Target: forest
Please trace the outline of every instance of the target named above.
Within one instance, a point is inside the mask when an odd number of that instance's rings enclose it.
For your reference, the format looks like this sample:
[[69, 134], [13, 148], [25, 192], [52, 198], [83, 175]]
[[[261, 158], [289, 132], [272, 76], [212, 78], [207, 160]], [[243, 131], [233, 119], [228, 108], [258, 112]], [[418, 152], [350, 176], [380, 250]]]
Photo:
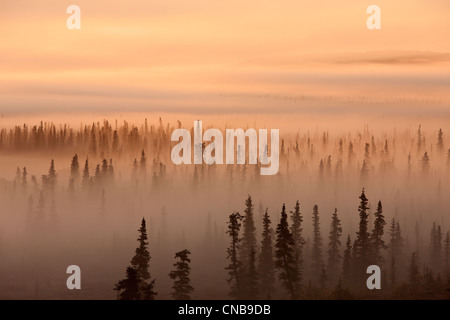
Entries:
[[[378, 128], [376, 124], [338, 130], [324, 128], [306, 129], [292, 124], [287, 131], [280, 127], [280, 170], [275, 176], [260, 176], [260, 165], [174, 165], [169, 154], [176, 143], [169, 140], [175, 128], [189, 128], [178, 121], [165, 122], [157, 117], [139, 122], [107, 121], [82, 124], [77, 128], [65, 123], [44, 122], [1, 127], [0, 132], [0, 298], [53, 299], [448, 299], [450, 295], [450, 273], [449, 204], [450, 146], [445, 138], [444, 126], [423, 126], [418, 122], [405, 127]], [[82, 290], [72, 290], [65, 288], [65, 268], [73, 264], [80, 266], [82, 274]], [[370, 265], [381, 266], [381, 290], [368, 290], [366, 268]], [[229, 122], [208, 123], [214, 128], [232, 127]]]

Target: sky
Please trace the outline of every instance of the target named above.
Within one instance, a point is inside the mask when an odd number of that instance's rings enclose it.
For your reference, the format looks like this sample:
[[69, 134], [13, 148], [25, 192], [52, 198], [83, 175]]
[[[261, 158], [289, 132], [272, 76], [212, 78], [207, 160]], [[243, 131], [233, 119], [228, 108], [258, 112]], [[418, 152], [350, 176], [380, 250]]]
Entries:
[[[5, 114], [29, 113], [118, 112], [252, 112], [260, 105], [262, 95], [289, 97], [312, 97], [320, 104], [328, 104], [326, 97], [356, 101], [390, 99], [389, 105], [402, 98], [411, 101], [439, 110], [448, 105], [450, 82], [450, 43], [448, 39], [450, 2], [446, 0], [372, 1], [348, 0], [344, 1], [268, 0], [221, 1], [215, 0], [183, 0], [75, 1], [45, 0], [39, 1], [1, 0], [0, 8], [0, 113]], [[81, 30], [69, 30], [66, 26], [66, 7], [76, 3], [81, 9]], [[367, 6], [377, 4], [381, 9], [381, 30], [367, 30]], [[305, 109], [299, 104], [281, 105], [275, 99], [264, 112], [292, 112]]]

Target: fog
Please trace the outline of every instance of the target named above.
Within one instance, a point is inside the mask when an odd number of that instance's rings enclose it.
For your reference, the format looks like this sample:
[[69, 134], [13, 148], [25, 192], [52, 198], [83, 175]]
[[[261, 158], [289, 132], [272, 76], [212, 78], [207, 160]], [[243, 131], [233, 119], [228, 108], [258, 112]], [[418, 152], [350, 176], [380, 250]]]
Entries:
[[[211, 299], [230, 298], [225, 268], [228, 264], [226, 250], [231, 240], [226, 233], [229, 214], [237, 210], [244, 215], [245, 201], [250, 194], [253, 201], [258, 251], [261, 247], [262, 216], [267, 207], [274, 231], [279, 222], [281, 209], [285, 202], [288, 215], [298, 199], [303, 217], [303, 235], [307, 242], [312, 241], [312, 207], [318, 205], [325, 263], [327, 262], [328, 238], [332, 214], [336, 208], [342, 223], [341, 255], [348, 235], [355, 239], [359, 221], [359, 197], [363, 188], [369, 201], [369, 232], [373, 227], [373, 217], [378, 201], [382, 202], [386, 222], [384, 240], [389, 243], [388, 229], [393, 218], [400, 223], [405, 244], [398, 258], [398, 284], [408, 281], [408, 262], [412, 252], [419, 252], [419, 268], [429, 267], [446, 280], [444, 263], [433, 261], [429, 251], [430, 231], [434, 223], [441, 226], [444, 238], [449, 229], [450, 161], [448, 135], [449, 121], [445, 118], [396, 117], [371, 119], [370, 115], [359, 116], [291, 114], [278, 117], [241, 115], [212, 116], [207, 114], [189, 115], [166, 114], [161, 117], [153, 114], [95, 115], [78, 114], [64, 119], [61, 115], [50, 115], [46, 118], [29, 117], [25, 120], [3, 118], [0, 136], [0, 299], [116, 299], [114, 285], [123, 277], [137, 246], [138, 229], [142, 218], [146, 219], [149, 242], [151, 277], [156, 280], [157, 299], [170, 299], [172, 281], [168, 275], [173, 266], [175, 252], [188, 248], [191, 252], [191, 283], [195, 289], [191, 297], [195, 299]], [[181, 127], [191, 131], [196, 119], [203, 120], [203, 129], [248, 128], [280, 129], [280, 170], [275, 176], [260, 176], [258, 165], [173, 165], [169, 153], [176, 142], [170, 142], [170, 135], [175, 128]], [[66, 285], [66, 267], [77, 264], [81, 269], [81, 290], [67, 290]], [[311, 278], [311, 260], [306, 249], [304, 259], [305, 263], [304, 286]], [[272, 297], [284, 299], [289, 296], [278, 283]], [[383, 251], [387, 261], [382, 266], [383, 277], [389, 273], [389, 249]], [[71, 163], [76, 153], [79, 165], [78, 174], [71, 172]], [[56, 172], [56, 180], [47, 179], [52, 158]], [[83, 179], [83, 170], [88, 159], [89, 179]], [[326, 287], [330, 292], [337, 284], [330, 280]], [[438, 142], [438, 129], [443, 129], [442, 143]], [[391, 291], [386, 289], [380, 294], [390, 298]], [[423, 160], [426, 151], [430, 161]], [[28, 175], [22, 175], [24, 166]]]

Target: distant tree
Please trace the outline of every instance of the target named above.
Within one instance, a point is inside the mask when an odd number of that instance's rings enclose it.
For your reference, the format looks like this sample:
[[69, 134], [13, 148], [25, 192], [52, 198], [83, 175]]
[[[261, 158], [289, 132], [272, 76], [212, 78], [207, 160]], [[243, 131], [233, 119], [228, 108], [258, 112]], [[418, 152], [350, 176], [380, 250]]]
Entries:
[[27, 186], [27, 175], [28, 175], [26, 167], [23, 167], [22, 176], [22, 188], [25, 190]]
[[417, 290], [421, 283], [421, 278], [418, 266], [417, 257], [417, 253], [413, 252], [411, 256], [410, 264], [408, 270], [408, 275], [409, 283], [412, 288]]
[[132, 168], [132, 172], [131, 177], [133, 182], [136, 182], [138, 175], [138, 168], [139, 168], [137, 159], [134, 159]]
[[314, 204], [313, 209], [312, 217], [313, 223], [313, 240], [311, 257], [312, 259], [313, 281], [317, 284], [319, 281], [322, 269], [324, 265], [322, 253], [322, 247], [323, 241], [320, 230], [320, 226], [318, 206]]
[[189, 250], [185, 249], [185, 250], [180, 251], [175, 254], [175, 258], [180, 260], [173, 264], [176, 269], [169, 273], [169, 277], [175, 281], [172, 287], [173, 291], [172, 293], [172, 297], [177, 300], [190, 300], [190, 294], [194, 289], [190, 283], [190, 269], [191, 269], [189, 265], [191, 261], [189, 255], [191, 254]]
[[84, 167], [83, 171], [82, 182], [81, 182], [83, 189], [87, 190], [90, 186], [90, 181], [89, 164], [88, 159], [86, 158]]
[[227, 234], [231, 237], [231, 243], [227, 250], [227, 257], [230, 261], [229, 265], [224, 269], [228, 270], [228, 276], [227, 281], [230, 287], [230, 296], [235, 297], [239, 299], [243, 299], [243, 293], [241, 281], [241, 262], [239, 258], [240, 239], [239, 235], [241, 224], [242, 216], [237, 212], [230, 214], [229, 218]]
[[384, 227], [386, 224], [383, 213], [381, 201], [378, 201], [377, 209], [374, 215], [375, 215], [374, 227], [371, 234], [370, 238], [372, 253], [372, 257], [374, 264], [379, 265], [385, 262], [381, 251], [388, 248], [383, 239]]
[[433, 224], [430, 237], [431, 239], [431, 257], [432, 265], [435, 270], [440, 270], [441, 263], [442, 245], [442, 233], [441, 226], [435, 222], [433, 222]]
[[427, 152], [425, 152], [421, 160], [421, 169], [423, 174], [428, 174], [430, 169], [430, 159]]
[[273, 231], [271, 227], [271, 221], [266, 208], [266, 210], [263, 219], [263, 228], [261, 246], [261, 251], [259, 259], [260, 289], [265, 298], [270, 298], [274, 290], [275, 277], [274, 270], [273, 250], [272, 245], [272, 237]]
[[275, 257], [276, 257], [275, 266], [280, 270], [279, 277], [283, 286], [289, 293], [292, 299], [298, 298], [298, 293], [295, 285], [298, 281], [298, 272], [294, 255], [294, 242], [293, 237], [289, 229], [285, 207], [283, 203], [280, 222], [277, 227], [276, 232], [277, 235]]
[[398, 221], [397, 222], [394, 217], [391, 221], [391, 224], [389, 232], [390, 238], [389, 248], [390, 250], [390, 283], [393, 288], [396, 285], [397, 279], [397, 266], [404, 244], [404, 239], [402, 235], [400, 225]]
[[438, 132], [437, 147], [438, 150], [441, 154], [444, 149], [444, 145], [443, 132], [441, 128], [440, 128]]
[[348, 287], [352, 282], [352, 247], [350, 235], [348, 235], [346, 243], [346, 248], [344, 252], [343, 262], [342, 273], [343, 281], [344, 285]]
[[417, 151], [418, 153], [422, 150], [423, 142], [424, 144], [423, 137], [421, 130], [421, 125], [419, 125], [419, 127], [417, 131]]
[[70, 177], [75, 180], [74, 181], [74, 182], [78, 182], [80, 174], [79, 169], [79, 165], [78, 156], [76, 153], [72, 159], [71, 166], [71, 173]]
[[295, 257], [298, 273], [298, 281], [296, 291], [300, 291], [302, 287], [303, 274], [304, 266], [303, 249], [306, 242], [302, 235], [303, 231], [302, 225], [303, 219], [300, 210], [300, 204], [297, 200], [294, 210], [290, 212], [291, 214], [291, 231], [294, 242], [294, 259]]
[[328, 251], [328, 261], [327, 270], [328, 276], [330, 281], [336, 281], [339, 274], [342, 257], [341, 252], [340, 254], [341, 243], [340, 239], [342, 234], [341, 222], [337, 214], [337, 210], [336, 207], [332, 216], [332, 220], [328, 240], [329, 238]]
[[363, 188], [362, 192], [359, 198], [360, 200], [360, 204], [358, 208], [360, 218], [359, 227], [353, 248], [353, 252], [355, 268], [355, 276], [358, 281], [362, 279], [365, 275], [366, 268], [369, 264], [370, 246], [370, 234], [368, 231], [368, 210], [369, 210], [367, 197]]
[[450, 232], [447, 232], [446, 235], [444, 242], [444, 261], [445, 271], [446, 273], [450, 274]]
[[47, 175], [42, 175], [42, 180], [43, 186], [47, 189], [53, 193], [56, 185], [56, 177], [57, 177], [55, 168], [54, 164], [54, 160], [52, 158], [49, 170]]
[[147, 158], [146, 160], [146, 155], [143, 149], [142, 148], [140, 160], [139, 162], [139, 166], [140, 174], [144, 176], [146, 175], [146, 164]]

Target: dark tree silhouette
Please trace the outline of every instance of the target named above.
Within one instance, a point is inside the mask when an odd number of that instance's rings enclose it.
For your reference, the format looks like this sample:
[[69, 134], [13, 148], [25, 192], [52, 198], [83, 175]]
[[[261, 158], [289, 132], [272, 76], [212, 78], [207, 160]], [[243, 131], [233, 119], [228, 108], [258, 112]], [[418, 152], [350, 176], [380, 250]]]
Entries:
[[404, 240], [401, 231], [400, 224], [394, 218], [391, 220], [391, 224], [389, 232], [390, 238], [389, 248], [390, 250], [390, 282], [391, 288], [395, 286], [397, 282], [397, 274], [398, 264], [404, 243]]
[[246, 208], [244, 209], [245, 214], [243, 218], [242, 224], [243, 230], [242, 239], [240, 247], [239, 256], [242, 266], [243, 271], [242, 276], [242, 287], [244, 294], [246, 298], [250, 297], [250, 282], [254, 281], [253, 276], [248, 272], [251, 268], [250, 264], [251, 256], [251, 251], [256, 249], [256, 239], [255, 232], [256, 230], [254, 222], [254, 210], [251, 196], [249, 195], [245, 203]]
[[360, 200], [360, 204], [358, 208], [360, 218], [359, 227], [356, 238], [353, 248], [353, 254], [355, 270], [355, 280], [364, 285], [366, 284], [362, 280], [365, 276], [366, 269], [369, 265], [370, 251], [370, 235], [368, 231], [368, 199], [366, 198], [364, 188], [359, 198]]
[[227, 281], [230, 287], [230, 296], [242, 299], [244, 295], [242, 286], [241, 281], [242, 281], [241, 276], [242, 271], [241, 268], [241, 262], [239, 258], [239, 254], [240, 242], [239, 234], [241, 225], [242, 216], [237, 212], [230, 214], [229, 218], [227, 234], [231, 237], [231, 243], [227, 250], [227, 257], [230, 261], [229, 265], [224, 269], [228, 270], [228, 276]]
[[375, 215], [374, 227], [371, 234], [371, 241], [372, 257], [374, 264], [379, 265], [383, 263], [384, 259], [381, 251], [388, 248], [383, 239], [384, 227], [386, 224], [383, 214], [382, 205], [381, 201], [378, 201], [377, 209], [374, 215]]
[[295, 283], [298, 283], [298, 272], [294, 255], [294, 242], [293, 237], [289, 229], [285, 207], [285, 203], [283, 205], [281, 214], [281, 218], [276, 230], [277, 235], [275, 257], [276, 257], [275, 266], [280, 270], [279, 277], [283, 286], [289, 293], [292, 299], [298, 298], [299, 292], [296, 291]]
[[272, 245], [272, 237], [273, 231], [270, 226], [271, 222], [267, 209], [266, 210], [263, 219], [263, 228], [261, 246], [261, 251], [259, 261], [260, 287], [261, 292], [265, 298], [270, 298], [274, 290], [275, 277], [274, 270], [273, 250]]
[[[134, 272], [130, 270], [132, 277], [134, 287], [134, 282], [138, 281], [138, 289], [139, 295], [137, 299], [140, 300], [153, 300], [157, 294], [154, 290], [155, 279], [152, 280], [150, 275], [149, 268], [150, 255], [148, 249], [146, 225], [144, 217], [141, 222], [141, 226], [139, 230], [138, 230], [140, 234], [138, 240], [140, 245], [135, 249], [135, 254], [131, 261], [131, 269], [136, 270], [137, 275], [134, 275]], [[120, 287], [124, 290], [128, 288], [124, 285], [120, 286], [120, 280], [115, 289], [119, 291], [118, 296], [120, 298], [122, 293]], [[130, 278], [127, 268], [127, 278], [123, 280]]]
[[340, 239], [342, 234], [341, 222], [337, 214], [337, 210], [336, 207], [332, 216], [332, 220], [328, 240], [329, 238], [328, 251], [328, 264], [327, 268], [328, 272], [328, 277], [330, 281], [336, 281], [339, 274], [341, 262], [342, 260], [342, 256], [340, 252], [341, 248], [341, 243]]
[[190, 283], [190, 269], [191, 269], [189, 265], [191, 261], [189, 255], [191, 254], [189, 250], [185, 249], [175, 254], [175, 259], [180, 259], [172, 265], [177, 268], [169, 273], [169, 277], [175, 281], [172, 287], [173, 291], [172, 293], [172, 297], [177, 300], [190, 300], [190, 294], [194, 289]]
[[140, 285], [141, 281], [139, 277], [137, 269], [133, 267], [129, 266], [126, 270], [126, 278], [118, 282], [115, 286], [114, 290], [118, 291], [117, 298], [119, 300], [141, 300]]
[[312, 260], [313, 279], [313, 283], [318, 284], [320, 280], [321, 276], [322, 269], [324, 268], [324, 265], [322, 253], [322, 247], [323, 241], [320, 230], [320, 226], [318, 206], [314, 204], [312, 216], [313, 224], [313, 240], [311, 256]]
[[87, 158], [86, 158], [84, 167], [83, 171], [82, 182], [81, 181], [83, 189], [88, 190], [90, 186], [90, 180], [89, 163]]
[[302, 226], [303, 218], [300, 211], [300, 204], [298, 200], [295, 206], [294, 211], [291, 211], [291, 220], [292, 222], [291, 227], [291, 231], [294, 242], [294, 257], [296, 261], [296, 267], [298, 271], [298, 282], [294, 285], [296, 285], [296, 291], [299, 292], [302, 288], [303, 273], [304, 267], [303, 249], [306, 242], [305, 241], [302, 234], [303, 230]]
[[346, 248], [344, 252], [342, 271], [342, 273], [343, 283], [345, 287], [349, 287], [352, 283], [352, 249], [351, 238], [348, 234], [346, 244]]

